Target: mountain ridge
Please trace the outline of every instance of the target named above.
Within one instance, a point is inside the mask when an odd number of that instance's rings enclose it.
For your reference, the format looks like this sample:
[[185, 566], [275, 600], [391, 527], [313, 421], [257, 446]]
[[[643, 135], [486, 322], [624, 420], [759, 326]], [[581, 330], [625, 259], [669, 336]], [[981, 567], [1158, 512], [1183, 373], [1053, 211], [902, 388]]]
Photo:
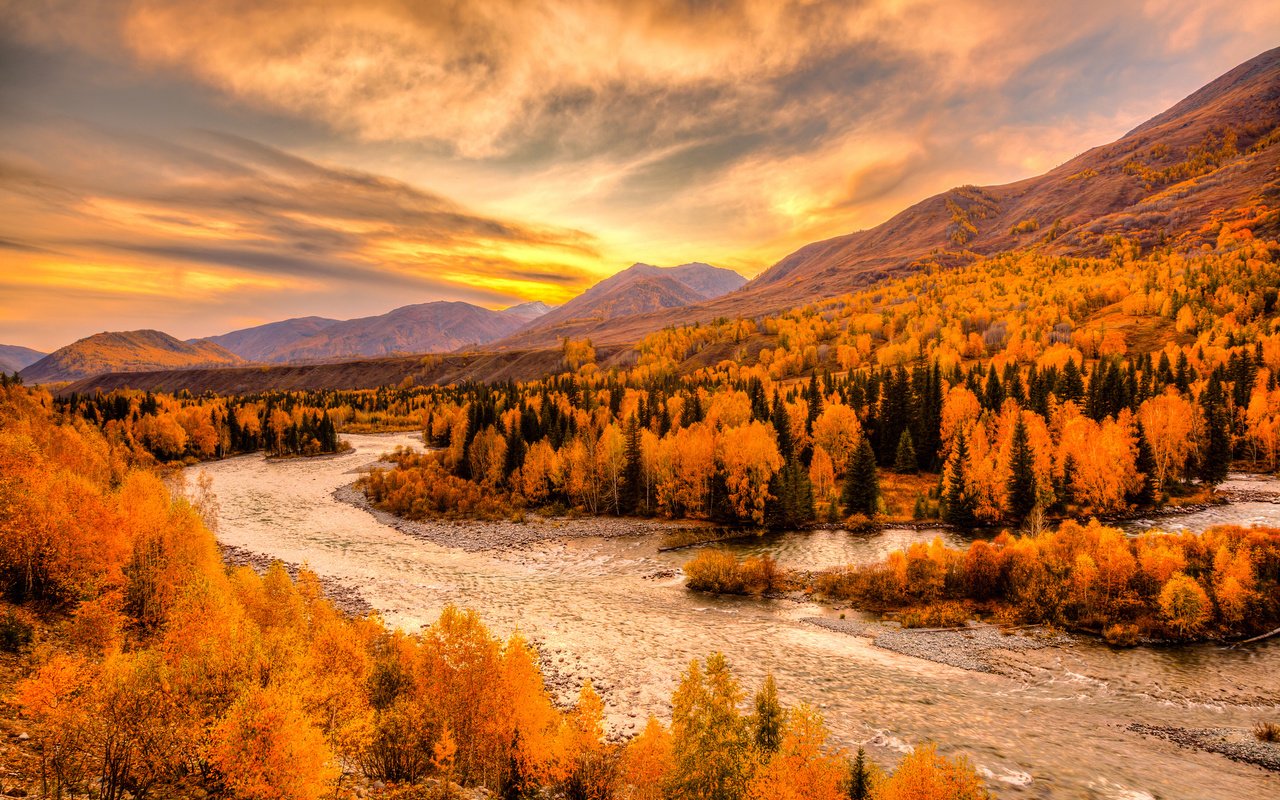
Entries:
[[142, 329], [133, 331], [102, 332], [79, 340], [59, 349], [24, 368], [19, 374], [27, 383], [49, 383], [78, 380], [109, 372], [129, 373], [165, 369], [185, 369], [215, 366], [230, 366], [243, 364], [244, 360], [215, 343], [204, 341], [184, 342], [161, 331]]
[[740, 316], [752, 317], [839, 295], [928, 266], [954, 267], [994, 253], [1034, 246], [1060, 255], [1095, 255], [1109, 253], [1111, 236], [1128, 236], [1144, 249], [1180, 240], [1190, 248], [1208, 242], [1217, 234], [1211, 228], [1258, 193], [1280, 190], [1276, 178], [1280, 160], [1280, 95], [1280, 47], [1238, 65], [1113, 142], [1092, 147], [1045, 173], [998, 186], [959, 186], [917, 201], [879, 225], [807, 244], [787, 255], [736, 292], [706, 302], [607, 321], [574, 320], [551, 330], [530, 331], [512, 341], [522, 347], [553, 346], [557, 338], [590, 338], [594, 342], [632, 342], [670, 325]]

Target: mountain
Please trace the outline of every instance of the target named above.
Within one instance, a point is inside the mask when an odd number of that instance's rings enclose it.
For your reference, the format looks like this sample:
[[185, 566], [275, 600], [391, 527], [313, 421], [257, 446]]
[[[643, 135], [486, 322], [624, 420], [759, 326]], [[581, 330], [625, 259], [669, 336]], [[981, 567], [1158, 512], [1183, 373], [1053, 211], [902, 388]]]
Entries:
[[502, 313], [522, 320], [527, 323], [539, 318], [550, 312], [557, 307], [548, 305], [541, 301], [532, 301], [510, 307], [502, 311]]
[[66, 346], [24, 368], [19, 374], [26, 383], [48, 383], [75, 380], [106, 372], [135, 372], [155, 370], [237, 365], [243, 363], [242, 359], [217, 344], [205, 341], [184, 342], [154, 329], [124, 332], [105, 332], [88, 337]]
[[15, 345], [0, 345], [0, 371], [9, 372], [19, 371], [29, 365], [43, 358], [46, 354], [29, 348]]
[[[329, 327], [339, 321], [321, 317], [309, 316], [279, 321], [208, 337], [202, 340], [212, 342], [249, 361], [269, 361], [274, 352], [292, 345]], [[201, 340], [188, 340], [194, 343]]]
[[[577, 300], [560, 308], [559, 325], [551, 328], [552, 314], [507, 342], [523, 347], [554, 346], [559, 337], [590, 338], [596, 343], [637, 341], [650, 332], [672, 325], [738, 316], [753, 317], [853, 291], [879, 281], [929, 267], [955, 267], [995, 253], [1032, 248], [1054, 255], [1106, 255], [1119, 235], [1145, 251], [1158, 246], [1190, 249], [1214, 243], [1221, 223], [1243, 219], [1280, 195], [1280, 48], [1276, 48], [1240, 65], [1114, 142], [1087, 151], [1043, 175], [1000, 186], [962, 186], [925, 199], [875, 227], [807, 245], [782, 259], [739, 290], [706, 302], [619, 317], [570, 312]], [[1280, 219], [1272, 212], [1250, 224], [1257, 236], [1273, 236], [1280, 231]]]
[[416, 353], [439, 353], [490, 342], [512, 333], [527, 324], [527, 318], [520, 314], [485, 309], [465, 302], [439, 301], [401, 307], [382, 315], [337, 322], [312, 335], [272, 351], [267, 360], [275, 362], [303, 362]]
[[746, 294], [769, 299], [770, 304], [799, 302], [839, 294], [912, 269], [925, 256], [944, 264], [971, 261], [974, 257], [1033, 245], [1066, 255], [1107, 253], [1111, 247], [1108, 237], [1120, 234], [1145, 248], [1174, 241], [1196, 246], [1217, 233], [1203, 229], [1231, 210], [1245, 208], [1253, 197], [1280, 189], [1275, 170], [1280, 162], [1280, 85], [1279, 47], [1237, 67], [1109, 145], [1095, 147], [1040, 176], [1000, 186], [957, 188], [924, 200], [874, 228], [811, 244], [784, 258], [753, 281]]
[[[734, 271], [696, 262], [673, 267], [661, 267], [639, 263], [600, 281], [575, 298], [545, 314], [526, 330], [536, 339], [546, 339], [566, 324], [597, 323], [667, 309], [680, 308], [720, 297], [741, 287], [747, 280]], [[516, 344], [526, 337], [525, 331], [502, 344]]]

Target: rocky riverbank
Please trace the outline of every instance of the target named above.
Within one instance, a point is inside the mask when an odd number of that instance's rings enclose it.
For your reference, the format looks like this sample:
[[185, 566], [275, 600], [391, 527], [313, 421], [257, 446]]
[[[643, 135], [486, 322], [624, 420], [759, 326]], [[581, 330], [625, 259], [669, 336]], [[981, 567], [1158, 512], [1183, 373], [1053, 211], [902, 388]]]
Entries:
[[810, 618], [804, 621], [826, 629], [850, 635], [870, 638], [875, 646], [898, 653], [976, 672], [1005, 673], [998, 653], [1033, 650], [1070, 645], [1074, 640], [1072, 636], [1038, 627], [1015, 630], [1007, 630], [988, 625], [973, 625], [960, 629], [908, 629], [891, 624], [850, 619]]
[[[373, 611], [373, 607], [358, 590], [331, 577], [320, 575], [319, 582], [326, 596], [339, 611], [350, 616], [363, 616]], [[224, 563], [231, 567], [249, 566], [261, 575], [278, 559], [229, 544], [218, 543]], [[301, 565], [280, 561], [291, 578], [296, 580]]]
[[1258, 740], [1251, 731], [1234, 728], [1209, 728], [1193, 729], [1174, 726], [1152, 725], [1134, 722], [1127, 726], [1128, 731], [1166, 740], [1185, 748], [1214, 753], [1238, 762], [1252, 764], [1268, 770], [1280, 772], [1280, 745]]
[[445, 547], [471, 552], [520, 549], [536, 544], [570, 538], [615, 538], [673, 533], [691, 528], [690, 524], [677, 521], [599, 516], [573, 517], [544, 517], [533, 515], [522, 522], [509, 521], [463, 520], [412, 521], [373, 507], [365, 495], [351, 483], [338, 488], [331, 494], [335, 500], [366, 511], [379, 522], [405, 534]]

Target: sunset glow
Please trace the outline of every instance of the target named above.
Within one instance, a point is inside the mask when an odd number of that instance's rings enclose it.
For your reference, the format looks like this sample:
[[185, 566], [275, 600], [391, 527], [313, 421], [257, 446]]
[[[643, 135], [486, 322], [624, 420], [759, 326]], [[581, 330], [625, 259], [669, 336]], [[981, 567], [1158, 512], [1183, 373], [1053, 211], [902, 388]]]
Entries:
[[1280, 9], [1187, 1], [1063, 6], [973, 2], [651, 4], [582, 2], [453, 4], [300, 0], [261, 12], [256, 4], [140, 0], [116, 3], [0, 3], [9, 24], [0, 36], [0, 175], [0, 339], [49, 350], [103, 328], [159, 327], [185, 337], [218, 333], [243, 323], [312, 314], [346, 318], [436, 299], [460, 299], [495, 308], [535, 298], [557, 304], [636, 260], [660, 265], [703, 260], [752, 276], [804, 243], [877, 224], [908, 204], [954, 185], [996, 183], [1032, 175], [1128, 129], [1224, 69], [1272, 44]]

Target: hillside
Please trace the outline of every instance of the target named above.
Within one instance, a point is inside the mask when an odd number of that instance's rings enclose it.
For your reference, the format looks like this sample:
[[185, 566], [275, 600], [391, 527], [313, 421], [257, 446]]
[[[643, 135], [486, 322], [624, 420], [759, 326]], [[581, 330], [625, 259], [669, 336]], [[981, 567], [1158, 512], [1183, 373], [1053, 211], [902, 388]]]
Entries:
[[105, 332], [88, 337], [60, 349], [21, 370], [20, 375], [26, 383], [47, 383], [77, 380], [101, 373], [126, 373], [150, 370], [228, 366], [243, 363], [242, 359], [219, 345], [206, 341], [184, 342], [154, 329], [123, 332]]
[[[614, 319], [568, 316], [554, 332], [541, 325], [514, 339], [522, 346], [552, 346], [557, 336], [590, 337], [595, 343], [637, 341], [647, 333], [675, 324], [773, 312], [859, 289], [882, 279], [909, 274], [926, 262], [948, 267], [971, 263], [980, 256], [1029, 249], [1057, 255], [1099, 255], [1109, 253], [1114, 236], [1123, 236], [1144, 249], [1172, 245], [1187, 249], [1214, 242], [1221, 222], [1246, 218], [1258, 201], [1279, 195], [1280, 128], [1280, 47], [1242, 64], [1112, 143], [1089, 150], [1045, 174], [1006, 185], [959, 187], [918, 202], [877, 227], [810, 244], [787, 256], [733, 294], [676, 310], [665, 309]], [[1280, 226], [1274, 218], [1255, 230], [1256, 235], [1273, 235]]]
[[527, 321], [519, 315], [485, 309], [468, 303], [452, 301], [439, 301], [401, 307], [380, 315], [338, 322], [317, 333], [274, 351], [268, 360], [275, 362], [308, 362], [401, 354], [450, 352], [464, 347], [487, 343], [507, 335], [522, 327]]
[[[560, 372], [565, 367], [560, 350], [517, 351], [510, 350], [494, 353], [457, 353], [427, 356], [401, 356], [330, 363], [300, 364], [103, 374], [84, 379], [60, 389], [59, 395], [128, 389], [176, 392], [184, 389], [197, 394], [208, 392], [223, 395], [247, 394], [272, 391], [343, 389], [367, 389], [408, 384], [446, 384], [470, 381], [529, 381]], [[596, 362], [605, 368], [629, 366], [635, 362], [636, 352], [626, 345], [597, 348]]]
[[269, 323], [203, 339], [225, 348], [243, 359], [250, 361], [269, 361], [276, 351], [293, 345], [326, 329], [339, 321], [321, 317], [310, 316]]
[[0, 371], [10, 372], [19, 371], [44, 357], [47, 354], [28, 348], [15, 345], [0, 345]]
[[746, 283], [746, 279], [736, 272], [702, 263], [695, 262], [674, 267], [661, 267], [639, 263], [600, 281], [575, 298], [547, 313], [527, 329], [501, 343], [502, 346], [518, 346], [524, 341], [552, 342], [564, 325], [592, 324], [659, 311], [680, 308], [720, 297], [737, 289]]

